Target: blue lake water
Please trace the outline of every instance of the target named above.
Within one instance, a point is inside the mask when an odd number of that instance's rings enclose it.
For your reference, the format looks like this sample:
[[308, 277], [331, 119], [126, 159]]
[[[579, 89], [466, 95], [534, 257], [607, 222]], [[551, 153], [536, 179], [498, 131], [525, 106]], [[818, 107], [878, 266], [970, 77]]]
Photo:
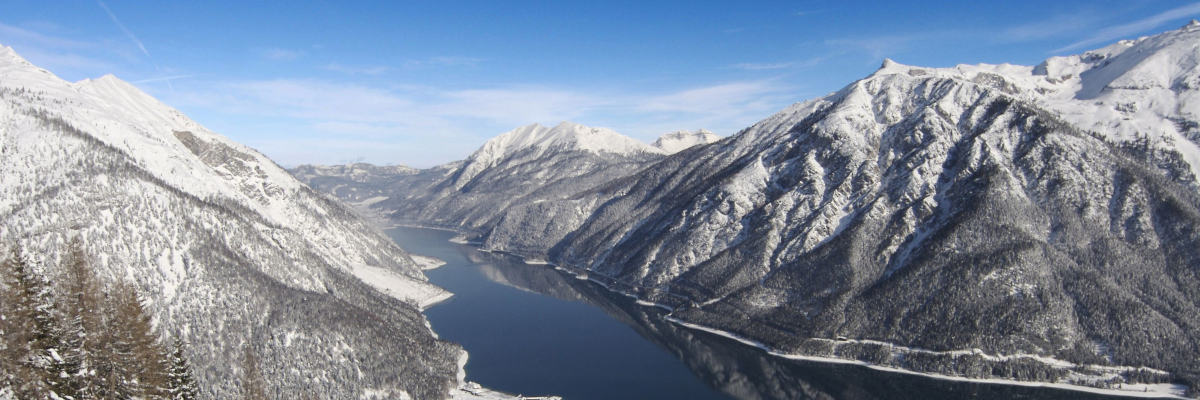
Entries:
[[530, 395], [556, 394], [570, 400], [605, 399], [958, 399], [962, 398], [1071, 399], [1111, 399], [1116, 397], [1056, 389], [954, 381], [880, 371], [856, 365], [787, 360], [721, 336], [685, 328], [666, 321], [664, 310], [639, 305], [629, 298], [543, 265], [527, 265], [518, 258], [479, 251], [473, 247], [449, 242], [451, 232], [413, 228], [398, 228], [387, 231], [394, 240], [411, 253], [439, 258], [448, 264], [427, 272], [431, 282], [454, 292], [454, 297], [425, 311], [437, 335], [460, 344], [471, 354], [466, 368], [468, 380], [508, 393]]

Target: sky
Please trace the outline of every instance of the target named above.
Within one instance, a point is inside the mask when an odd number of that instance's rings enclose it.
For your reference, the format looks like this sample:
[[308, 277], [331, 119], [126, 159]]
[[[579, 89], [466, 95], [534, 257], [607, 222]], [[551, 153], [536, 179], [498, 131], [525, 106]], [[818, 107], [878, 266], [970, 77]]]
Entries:
[[21, 56], [69, 81], [115, 74], [213, 130], [261, 151], [285, 166], [363, 162], [427, 167], [466, 157], [491, 137], [532, 122], [550, 126], [565, 121], [609, 128], [649, 143], [663, 133], [704, 128], [725, 137], [793, 103], [823, 96], [875, 71], [886, 57], [905, 64], [935, 67], [983, 63], [1036, 64], [1051, 56], [1076, 54], [1114, 42], [1177, 28], [1200, 15], [1200, 2], [1155, 0], [1095, 1], [765, 1], [761, 2], [545, 1], [393, 1], [385, 2], [317, 1], [47, 1], [6, 0], [0, 6], [0, 44], [13, 47]]

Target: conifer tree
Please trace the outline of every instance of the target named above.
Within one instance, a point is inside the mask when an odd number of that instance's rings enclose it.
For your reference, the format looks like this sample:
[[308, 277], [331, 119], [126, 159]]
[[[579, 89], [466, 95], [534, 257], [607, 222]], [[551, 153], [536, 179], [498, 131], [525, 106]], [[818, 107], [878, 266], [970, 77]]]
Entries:
[[0, 388], [9, 393], [16, 388], [20, 365], [19, 361], [24, 355], [23, 339], [28, 330], [22, 317], [17, 299], [15, 286], [15, 276], [18, 269], [15, 264], [21, 260], [15, 250], [6, 255], [0, 262]]
[[109, 325], [110, 330], [115, 333], [113, 340], [113, 352], [118, 360], [117, 369], [122, 382], [119, 386], [118, 395], [126, 394], [146, 398], [162, 398], [167, 396], [168, 369], [170, 365], [167, 355], [153, 330], [152, 319], [143, 306], [141, 297], [133, 287], [119, 282], [112, 290], [113, 321]]
[[2, 263], [4, 284], [11, 299], [5, 302], [6, 331], [4, 336], [5, 342], [5, 374], [18, 398], [31, 398], [40, 397], [57, 390], [69, 390], [69, 374], [64, 373], [65, 367], [59, 351], [62, 343], [48, 284], [43, 277], [36, 273], [28, 259], [14, 251], [12, 255]]
[[266, 384], [259, 368], [257, 355], [251, 344], [247, 343], [244, 346], [244, 353], [242, 369], [243, 377], [241, 388], [242, 399], [247, 400], [263, 400], [267, 398], [266, 391]]
[[51, 291], [49, 282], [35, 270], [29, 260], [15, 251], [0, 261], [0, 393], [20, 399], [58, 398], [79, 400], [90, 399], [194, 399], [199, 393], [185, 357], [182, 341], [176, 341], [173, 353], [162, 345], [140, 295], [132, 286], [118, 281], [106, 292], [96, 277], [81, 244], [75, 239], [63, 261], [56, 294]]
[[64, 371], [71, 376], [71, 397], [81, 398], [98, 398], [102, 384], [96, 374], [96, 366], [108, 361], [105, 357], [101, 348], [101, 337], [104, 330], [101, 309], [102, 291], [95, 277], [80, 241], [76, 238], [69, 243], [68, 252], [64, 258], [63, 275], [60, 280], [61, 284], [57, 305], [59, 311], [62, 329]]
[[184, 353], [184, 344], [180, 339], [176, 338], [173, 346], [173, 350], [171, 354], [171, 364], [169, 391], [170, 400], [192, 400], [198, 398], [198, 390], [189, 364]]

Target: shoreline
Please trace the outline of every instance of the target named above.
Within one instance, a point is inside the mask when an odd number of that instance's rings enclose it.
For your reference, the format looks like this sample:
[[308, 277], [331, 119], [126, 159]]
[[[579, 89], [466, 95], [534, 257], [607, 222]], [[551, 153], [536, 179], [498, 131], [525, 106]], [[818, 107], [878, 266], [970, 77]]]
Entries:
[[[1119, 389], [1103, 388], [1067, 383], [1036, 381], [1024, 381], [1000, 378], [972, 378], [923, 372], [870, 363], [865, 361], [833, 357], [811, 356], [787, 353], [770, 347], [761, 342], [726, 331], [681, 320], [670, 315], [674, 309], [668, 306], [647, 301], [633, 294], [614, 289], [609, 285], [590, 277], [596, 272], [570, 267], [564, 267], [540, 258], [530, 258], [506, 251], [484, 249], [477, 243], [467, 243], [463, 241], [455, 241], [456, 237], [449, 241], [458, 244], [468, 245], [479, 251], [501, 254], [518, 258], [528, 265], [546, 266], [571, 275], [577, 279], [593, 282], [610, 292], [631, 298], [640, 306], [658, 308], [666, 311], [665, 319], [679, 326], [720, 336], [762, 350], [771, 356], [791, 360], [838, 364], [856, 365], [884, 372], [897, 373], [950, 381], [1047, 388], [1135, 398], [1156, 398], [1185, 399], [1186, 387], [1170, 383], [1158, 384], [1122, 384], [1128, 387]], [[463, 232], [451, 229], [394, 223], [392, 228], [405, 228], [428, 229], [454, 233], [462, 237]], [[1135, 368], [1137, 367], [1114, 367], [1117, 368]], [[893, 346], [906, 347], [888, 343]]]

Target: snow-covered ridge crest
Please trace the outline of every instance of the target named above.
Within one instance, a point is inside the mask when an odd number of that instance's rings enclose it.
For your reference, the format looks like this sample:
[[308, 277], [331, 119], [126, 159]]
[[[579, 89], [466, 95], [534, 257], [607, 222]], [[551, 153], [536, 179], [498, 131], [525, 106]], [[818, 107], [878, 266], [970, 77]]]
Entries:
[[459, 182], [465, 182], [482, 171], [515, 154], [529, 152], [534, 153], [526, 155], [532, 158], [539, 158], [548, 153], [571, 151], [584, 151], [598, 154], [609, 153], [620, 155], [632, 155], [640, 153], [657, 154], [667, 154], [664, 150], [647, 144], [616, 132], [607, 128], [590, 127], [565, 121], [553, 127], [547, 127], [537, 124], [526, 125], [492, 138], [466, 159]]
[[[435, 340], [417, 309], [449, 294], [428, 283], [411, 259], [392, 241], [345, 206], [306, 187], [262, 154], [210, 131], [112, 75], [71, 83], [27, 62], [9, 48], [0, 48], [0, 238], [44, 260], [50, 277], [70, 240], [79, 238], [92, 268], [103, 280], [124, 280], [140, 290], [159, 327], [188, 341], [191, 360], [205, 373], [197, 377], [207, 398], [229, 398], [236, 392], [236, 353], [231, 347], [252, 342], [266, 364], [279, 366], [266, 373], [285, 398], [302, 391], [326, 398], [356, 398], [364, 388], [401, 388], [419, 399], [444, 396], [445, 384], [452, 381], [456, 346]], [[357, 381], [321, 378], [357, 374]]]
[[691, 132], [684, 130], [666, 133], [659, 137], [652, 145], [668, 154], [672, 154], [697, 145], [712, 143], [720, 140], [720, 136], [704, 129]]
[[661, 153], [661, 151], [640, 141], [626, 136], [607, 128], [590, 127], [567, 121], [565, 121], [553, 127], [546, 127], [536, 123], [517, 128], [489, 140], [478, 150], [470, 156], [469, 160], [485, 162], [527, 149], [560, 150], [572, 150], [629, 154], [638, 152]]
[[[279, 198], [266, 192], [282, 193], [301, 189], [303, 185], [264, 155], [209, 130], [130, 84], [110, 74], [96, 79], [85, 79], [74, 83], [65, 81], [23, 59], [10, 48], [4, 47], [0, 52], [0, 87], [40, 92], [47, 100], [69, 105], [61, 108], [62, 117], [77, 128], [91, 134], [104, 143], [124, 151], [150, 172], [163, 172], [156, 177], [199, 198], [231, 198], [279, 223], [298, 217]], [[195, 152], [176, 137], [175, 132], [188, 132], [199, 143], [205, 143], [237, 153], [248, 169], [238, 177], [217, 165], [208, 165], [199, 157], [178, 157], [180, 153]], [[233, 186], [215, 183], [226, 178], [241, 180], [242, 184]], [[270, 182], [269, 186], [254, 184], [259, 180]]]
[[960, 65], [949, 68], [926, 68], [904, 65], [889, 59], [875, 73], [855, 85], [886, 90], [900, 82], [940, 78], [968, 82], [1053, 111], [1072, 125], [1102, 137], [1113, 144], [1142, 146], [1166, 154], [1165, 162], [1182, 162], [1187, 166], [1173, 172], [1179, 179], [1200, 186], [1200, 50], [1200, 23], [1194, 20], [1181, 28], [1156, 35], [1123, 41], [1078, 55], [1052, 57], [1036, 66], [1001, 64]]

